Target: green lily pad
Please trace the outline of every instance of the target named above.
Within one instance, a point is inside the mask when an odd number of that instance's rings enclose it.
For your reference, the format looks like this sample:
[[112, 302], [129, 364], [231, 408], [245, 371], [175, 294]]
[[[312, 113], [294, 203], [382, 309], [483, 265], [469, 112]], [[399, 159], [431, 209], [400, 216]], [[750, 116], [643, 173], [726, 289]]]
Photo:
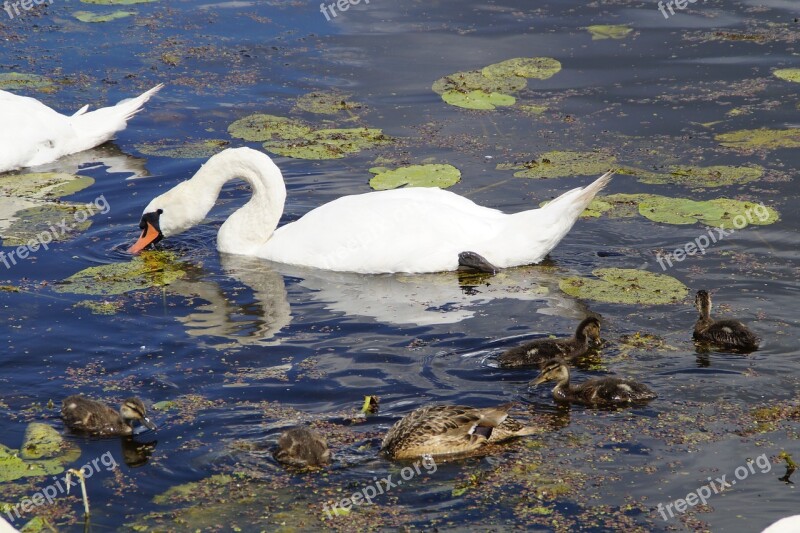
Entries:
[[436, 93], [442, 95], [451, 92], [460, 92], [465, 93], [473, 91], [482, 91], [488, 94], [495, 93], [505, 94], [523, 89], [527, 86], [527, 81], [524, 77], [513, 76], [502, 78], [487, 78], [480, 71], [476, 71], [457, 72], [453, 74], [440, 78], [433, 83], [432, 90]]
[[173, 158], [198, 159], [206, 159], [218, 153], [230, 145], [229, 141], [218, 139], [206, 139], [208, 140], [190, 141], [169, 140], [136, 144], [135, 148], [144, 155]]
[[597, 152], [552, 151], [543, 154], [540, 158], [523, 163], [505, 164], [496, 165], [498, 170], [519, 170], [513, 176], [524, 178], [552, 178], [572, 176], [600, 175], [616, 165], [615, 157]]
[[297, 107], [308, 112], [318, 114], [328, 114], [332, 115], [349, 110], [358, 109], [363, 106], [356, 102], [352, 102], [348, 101], [349, 95], [336, 92], [313, 92], [300, 96], [297, 100]]
[[175, 254], [164, 251], [145, 251], [126, 263], [117, 263], [87, 268], [67, 278], [61, 283], [55, 286], [55, 292], [91, 295], [116, 295], [138, 290], [166, 286], [184, 277], [186, 273], [183, 264], [176, 262]]
[[40, 533], [45, 531], [50, 532], [55, 531], [55, 529], [51, 523], [45, 518], [40, 516], [36, 516], [30, 520], [20, 529], [20, 533]]
[[[45, 242], [44, 234], [49, 235], [49, 242], [60, 242], [68, 240], [77, 234], [85, 231], [93, 224], [88, 218], [80, 223], [75, 216], [80, 212], [86, 213], [88, 209], [86, 205], [61, 202], [63, 203], [46, 203], [17, 211], [13, 215], [14, 219], [3, 232], [3, 246], [16, 246], [25, 245], [34, 240]], [[59, 225], [60, 222], [66, 222], [69, 231], [64, 232]]]
[[709, 226], [719, 227], [724, 226], [740, 229], [750, 224], [764, 225], [771, 224], [780, 219], [777, 211], [772, 208], [755, 203], [722, 198], [708, 201], [696, 201], [688, 199], [651, 195], [639, 202], [639, 213], [654, 222], [682, 225], [700, 222]]
[[487, 93], [481, 90], [474, 90], [469, 92], [447, 91], [442, 95], [442, 99], [448, 104], [463, 108], [479, 110], [492, 110], [499, 106], [512, 106], [516, 101], [515, 97], [495, 92], [491, 93]]
[[800, 147], [800, 128], [791, 129], [775, 130], [764, 128], [759, 129], [741, 130], [715, 135], [715, 139], [723, 146], [745, 151], [772, 150], [782, 148], [796, 148]]
[[0, 73], [0, 90], [5, 90], [40, 89], [46, 89], [54, 87], [54, 83], [47, 77], [31, 74], [11, 72], [12, 73]]
[[773, 71], [773, 75], [781, 79], [797, 83], [800, 83], [800, 68], [789, 68], [785, 69], [780, 69]]
[[313, 160], [338, 159], [350, 154], [391, 142], [391, 138], [383, 134], [382, 129], [352, 128], [350, 129], [329, 129], [317, 130], [302, 138], [294, 139], [267, 141], [263, 144], [264, 148], [270, 152], [288, 157]]
[[533, 115], [540, 115], [546, 112], [550, 108], [545, 105], [538, 105], [532, 104], [530, 105], [520, 105], [519, 109], [524, 112]]
[[0, 444], [0, 483], [11, 481], [22, 478], [43, 476], [61, 474], [65, 469], [64, 464], [76, 459], [74, 452], [68, 457], [50, 459], [38, 461], [26, 461], [21, 458], [16, 451]]
[[36, 199], [53, 199], [74, 194], [94, 184], [95, 180], [90, 177], [60, 173], [26, 173], [0, 176], [0, 193], [6, 196]]
[[446, 164], [429, 164], [425, 165], [413, 165], [391, 170], [378, 167], [369, 170], [376, 175], [369, 182], [371, 187], [376, 190], [382, 190], [393, 189], [404, 186], [421, 187], [432, 187], [447, 188], [460, 181], [461, 173], [456, 167]]
[[494, 79], [501, 79], [513, 77], [544, 79], [548, 79], [560, 71], [562, 67], [561, 63], [555, 59], [547, 57], [535, 57], [531, 58], [515, 58], [507, 60], [484, 67], [480, 72], [485, 78]]
[[633, 31], [633, 29], [626, 25], [592, 25], [585, 28], [592, 34], [592, 40], [613, 39], [623, 39]]
[[229, 125], [228, 132], [231, 136], [249, 141], [268, 141], [274, 138], [285, 140], [303, 138], [312, 132], [312, 128], [301, 121], [284, 117], [265, 114], [253, 114], [238, 120]]
[[97, 23], [108, 22], [138, 14], [134, 11], [129, 11], [117, 10], [117, 11], [105, 13], [97, 13], [86, 11], [77, 11], [73, 13], [73, 16], [81, 22], [92, 23]]
[[619, 173], [634, 175], [641, 183], [656, 184], [677, 184], [701, 188], [714, 187], [745, 184], [757, 180], [763, 176], [764, 172], [763, 167], [754, 165], [750, 166], [710, 166], [706, 167], [673, 165], [666, 174], [631, 168], [620, 169]]
[[658, 305], [676, 303], [681, 301], [687, 296], [689, 289], [677, 279], [664, 274], [659, 274], [637, 269], [603, 268], [592, 271], [594, 278], [570, 277], [559, 282], [559, 288], [570, 296], [610, 303]]
[[54, 428], [48, 424], [32, 422], [27, 426], [20, 452], [20, 458], [27, 460], [36, 460], [61, 458], [62, 462], [71, 462], [77, 459], [80, 455], [80, 450], [70, 443], [64, 440], [60, 433]]

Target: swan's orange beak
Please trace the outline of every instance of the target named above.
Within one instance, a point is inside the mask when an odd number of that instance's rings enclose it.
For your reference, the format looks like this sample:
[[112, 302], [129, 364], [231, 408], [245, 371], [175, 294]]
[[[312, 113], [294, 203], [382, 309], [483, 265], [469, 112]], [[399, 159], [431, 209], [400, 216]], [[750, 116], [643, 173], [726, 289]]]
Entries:
[[142, 234], [134, 245], [129, 248], [128, 252], [134, 254], [139, 252], [151, 244], [156, 243], [162, 239], [163, 235], [160, 229], [159, 218], [163, 211], [159, 209], [156, 211], [143, 215], [139, 226], [142, 230]]
[[146, 226], [141, 235], [135, 244], [129, 248], [128, 252], [134, 254], [138, 253], [145, 248], [158, 239], [160, 232], [151, 224], [147, 222]]

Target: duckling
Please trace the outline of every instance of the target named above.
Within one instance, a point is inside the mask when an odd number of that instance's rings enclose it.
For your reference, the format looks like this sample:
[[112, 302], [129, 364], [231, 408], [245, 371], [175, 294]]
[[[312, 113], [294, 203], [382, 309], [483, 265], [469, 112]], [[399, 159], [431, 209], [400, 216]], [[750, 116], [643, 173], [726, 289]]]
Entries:
[[67, 427], [74, 431], [88, 433], [95, 436], [107, 437], [114, 436], [128, 436], [133, 434], [133, 422], [137, 420], [151, 430], [155, 430], [156, 426], [146, 415], [146, 410], [142, 401], [134, 397], [126, 399], [122, 404], [119, 412], [115, 411], [110, 407], [103, 403], [89, 399], [81, 395], [73, 395], [63, 400], [61, 415]]
[[529, 366], [540, 366], [552, 359], [558, 357], [570, 362], [583, 356], [589, 351], [590, 341], [597, 343], [600, 338], [600, 321], [595, 317], [587, 317], [577, 327], [574, 337], [567, 339], [538, 339], [520, 346], [508, 350], [497, 358], [501, 368], [513, 368]]
[[723, 349], [745, 352], [754, 351], [758, 349], [760, 339], [746, 326], [737, 320], [715, 320], [711, 318], [710, 313], [712, 304], [710, 294], [704, 290], [699, 290], [696, 295], [695, 304], [700, 315], [695, 324], [693, 335], [694, 340], [700, 343], [710, 344]]
[[631, 380], [612, 377], [606, 377], [591, 379], [578, 385], [571, 385], [569, 368], [562, 361], [552, 360], [543, 367], [539, 376], [530, 385], [535, 386], [548, 381], [556, 381], [553, 391], [554, 400], [580, 403], [592, 406], [625, 404], [648, 401], [658, 397], [655, 393], [643, 384]]
[[536, 433], [537, 428], [527, 427], [508, 417], [508, 412], [514, 403], [507, 403], [494, 407], [484, 408], [450, 405], [435, 405], [418, 408], [395, 423], [388, 431], [382, 443], [381, 452], [391, 459], [408, 459], [424, 456], [467, 455], [478, 450], [487, 444]]
[[325, 439], [315, 431], [304, 427], [296, 427], [287, 430], [280, 435], [277, 447], [273, 453], [274, 458], [281, 463], [298, 468], [319, 467], [329, 463], [331, 454]]

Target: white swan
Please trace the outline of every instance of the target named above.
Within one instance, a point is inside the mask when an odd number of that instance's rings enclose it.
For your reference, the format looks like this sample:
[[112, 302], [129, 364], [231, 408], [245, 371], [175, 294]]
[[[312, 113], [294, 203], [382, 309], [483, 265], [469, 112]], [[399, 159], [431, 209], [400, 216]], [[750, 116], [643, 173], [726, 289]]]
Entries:
[[330, 270], [363, 273], [419, 273], [457, 270], [460, 266], [471, 266], [484, 270], [536, 263], [542, 260], [568, 232], [590, 201], [610, 180], [612, 172], [608, 172], [588, 186], [568, 191], [542, 208], [511, 214], [480, 206], [454, 193], [436, 188], [404, 188], [342, 197], [314, 209], [296, 221], [277, 228], [284, 206], [286, 191], [281, 172], [267, 155], [249, 148], [226, 149], [210, 158], [193, 177], [152, 200], [145, 209], [140, 224], [142, 235], [129, 251], [135, 253], [164, 237], [175, 235], [201, 222], [214, 205], [224, 182], [240, 177], [252, 186], [253, 197], [225, 221], [218, 232], [217, 248], [220, 252], [261, 257], [278, 262]]
[[148, 100], [164, 86], [160, 84], [135, 98], [124, 100], [115, 105], [88, 112], [88, 104], [71, 116], [62, 115], [33, 98], [16, 95], [6, 91], [0, 91], [0, 172], [49, 163], [63, 156], [89, 149], [104, 143], [126, 127], [128, 120], [137, 113]]

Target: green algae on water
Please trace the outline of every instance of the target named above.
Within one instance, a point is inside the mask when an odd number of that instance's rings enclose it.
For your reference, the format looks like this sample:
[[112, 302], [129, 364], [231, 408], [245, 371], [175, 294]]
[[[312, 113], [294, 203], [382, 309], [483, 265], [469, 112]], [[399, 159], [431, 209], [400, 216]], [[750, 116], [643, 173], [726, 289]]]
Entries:
[[27, 89], [36, 89], [41, 90], [52, 89], [54, 85], [53, 81], [46, 77], [38, 75], [14, 72], [9, 73], [0, 73], [0, 90], [11, 90], [11, 91]]
[[231, 136], [249, 141], [268, 141], [274, 138], [281, 139], [295, 139], [304, 137], [313, 131], [311, 127], [298, 120], [267, 114], [253, 114], [237, 120], [229, 125], [228, 132]]
[[362, 104], [356, 102], [348, 101], [350, 95], [333, 91], [335, 92], [313, 92], [298, 97], [296, 104], [298, 108], [311, 113], [335, 115], [344, 111], [348, 111], [363, 108]]
[[685, 285], [673, 277], [663, 274], [659, 274], [637, 269], [603, 268], [592, 271], [593, 278], [571, 277], [560, 281], [559, 288], [570, 296], [609, 303], [659, 305], [681, 302], [687, 295], [689, 291]]
[[59, 458], [64, 462], [71, 462], [78, 459], [81, 451], [69, 442], [64, 440], [60, 433], [54, 428], [47, 424], [35, 422], [31, 422], [26, 429], [20, 451], [20, 458], [27, 461]]
[[55, 286], [56, 292], [63, 293], [94, 295], [116, 295], [138, 290], [165, 286], [185, 276], [185, 265], [177, 262], [175, 254], [164, 251], [145, 251], [126, 263], [117, 263], [87, 268], [67, 278]]
[[744, 166], [728, 166], [720, 165], [703, 167], [699, 166], [677, 165], [671, 165], [666, 173], [660, 173], [628, 167], [619, 170], [619, 174], [626, 174], [635, 176], [639, 182], [650, 184], [676, 184], [699, 188], [706, 188], [745, 184], [760, 179], [764, 174], [764, 168], [756, 165]]
[[73, 16], [81, 22], [92, 23], [99, 23], [108, 22], [138, 14], [134, 11], [129, 11], [117, 10], [117, 11], [102, 13], [97, 13], [86, 11], [77, 11], [73, 13]]
[[715, 135], [715, 139], [723, 146], [743, 151], [748, 151], [771, 150], [783, 148], [796, 148], [800, 147], [800, 128], [776, 130], [765, 128], [760, 129], [742, 130], [719, 134]]
[[773, 75], [783, 80], [798, 83], [800, 83], [800, 68], [789, 68], [785, 69], [778, 69], [773, 71]]
[[391, 170], [380, 167], [371, 168], [370, 173], [377, 174], [369, 181], [370, 187], [376, 190], [386, 190], [405, 186], [418, 187], [430, 187], [447, 188], [458, 182], [462, 176], [460, 170], [449, 164], [428, 164], [426, 165], [412, 165]]
[[168, 140], [152, 142], [147, 142], [136, 144], [135, 148], [144, 155], [172, 158], [199, 159], [206, 159], [220, 152], [230, 145], [230, 141], [219, 139], [208, 139], [195, 141]]
[[[78, 221], [75, 214], [81, 211], [88, 212], [88, 205], [63, 203], [48, 203], [23, 209], [14, 213], [14, 219], [3, 233], [3, 246], [16, 246], [25, 245], [34, 240], [38, 242], [45, 242], [40, 236], [46, 234], [50, 236], [50, 242], [59, 242], [68, 240], [78, 233], [85, 231], [92, 225], [91, 220]], [[68, 229], [65, 233], [60, 225], [61, 221], [66, 221]]]
[[492, 110], [499, 106], [512, 106], [516, 101], [515, 97], [495, 92], [489, 93], [479, 90], [467, 91], [469, 92], [447, 91], [442, 95], [442, 99], [448, 104], [463, 108], [481, 110]]
[[503, 79], [515, 77], [534, 79], [547, 79], [553, 76], [560, 71], [562, 67], [560, 62], [552, 58], [546, 57], [534, 57], [530, 58], [515, 58], [507, 60], [484, 67], [480, 72], [485, 78], [494, 79]]
[[73, 194], [85, 189], [95, 183], [94, 178], [64, 173], [49, 172], [47, 173], [28, 173], [0, 176], [0, 193], [6, 196], [36, 199], [54, 199]]
[[497, 170], [517, 170], [513, 176], [523, 178], [552, 178], [573, 176], [600, 175], [614, 167], [616, 163], [615, 157], [598, 152], [553, 151], [542, 154], [539, 158], [522, 163], [504, 164], [497, 165]]
[[594, 25], [586, 27], [592, 36], [592, 40], [615, 39], [623, 39], [633, 31], [633, 29], [626, 25]]
[[90, 310], [92, 314], [99, 315], [113, 315], [120, 311], [124, 304], [120, 301], [105, 301], [83, 300], [73, 305], [74, 308], [85, 308]]

